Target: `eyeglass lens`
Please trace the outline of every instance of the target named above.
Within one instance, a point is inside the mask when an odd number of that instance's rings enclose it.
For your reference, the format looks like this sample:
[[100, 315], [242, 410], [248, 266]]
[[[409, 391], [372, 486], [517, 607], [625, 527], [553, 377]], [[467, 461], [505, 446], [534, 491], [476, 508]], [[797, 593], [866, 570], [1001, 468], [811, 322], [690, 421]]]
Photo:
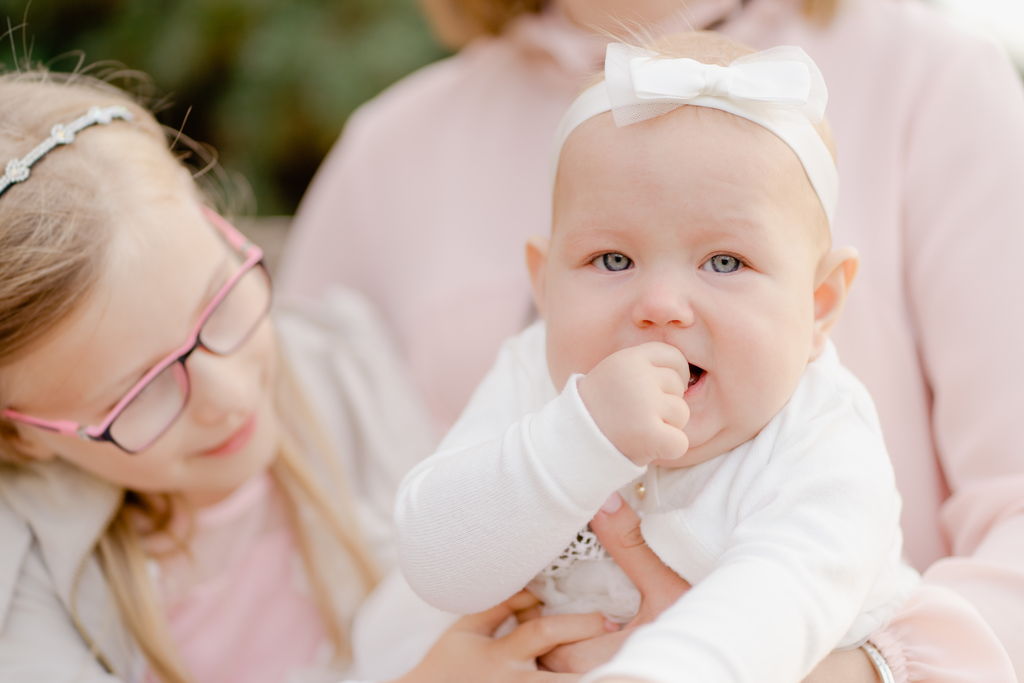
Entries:
[[[165, 432], [182, 412], [188, 399], [191, 384], [183, 361], [171, 364], [151, 380], [122, 411], [110, 426], [110, 434], [120, 447], [131, 452], [143, 451]], [[199, 345], [218, 355], [230, 354], [239, 348], [258, 327], [269, 307], [269, 282], [264, 268], [257, 266], [246, 271], [208, 316], [199, 333]]]

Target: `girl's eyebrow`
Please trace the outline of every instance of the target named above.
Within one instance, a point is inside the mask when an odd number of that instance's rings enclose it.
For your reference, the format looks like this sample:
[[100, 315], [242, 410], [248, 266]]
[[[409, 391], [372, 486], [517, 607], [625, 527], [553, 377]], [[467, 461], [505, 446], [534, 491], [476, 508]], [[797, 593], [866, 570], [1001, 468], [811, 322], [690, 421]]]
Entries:
[[[99, 403], [101, 399], [111, 397], [108, 403], [118, 400], [147, 372], [166, 357], [166, 352], [158, 358], [122, 374], [117, 381], [109, 383], [104, 390], [96, 392], [95, 398], [86, 403]], [[218, 262], [194, 313], [192, 318], [197, 318], [207, 306], [212, 298], [224, 283], [225, 266], [230, 262], [230, 256], [226, 256]]]

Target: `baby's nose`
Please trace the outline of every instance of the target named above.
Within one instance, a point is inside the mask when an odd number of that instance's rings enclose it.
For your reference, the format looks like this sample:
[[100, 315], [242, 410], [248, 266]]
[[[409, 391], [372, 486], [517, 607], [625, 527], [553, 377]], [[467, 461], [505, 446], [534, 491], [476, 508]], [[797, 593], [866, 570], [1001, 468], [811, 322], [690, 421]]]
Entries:
[[694, 323], [694, 315], [689, 296], [678, 283], [661, 281], [653, 282], [642, 288], [634, 309], [634, 323], [641, 328], [666, 326], [677, 327], [688, 327]]

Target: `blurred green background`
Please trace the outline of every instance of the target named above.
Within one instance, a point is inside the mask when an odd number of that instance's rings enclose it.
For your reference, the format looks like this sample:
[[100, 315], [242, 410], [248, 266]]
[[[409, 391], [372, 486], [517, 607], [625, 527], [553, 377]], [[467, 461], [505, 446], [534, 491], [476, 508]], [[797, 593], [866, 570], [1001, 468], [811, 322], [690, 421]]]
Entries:
[[354, 108], [414, 69], [446, 54], [432, 36], [414, 0], [32, 0], [0, 0], [0, 17], [11, 30], [0, 49], [5, 68], [29, 59], [58, 71], [74, 70], [80, 58], [87, 64], [111, 60], [149, 74], [157, 91], [165, 95], [169, 105], [157, 115], [163, 124], [184, 130], [187, 135], [217, 148], [222, 166], [247, 178], [256, 196], [254, 210], [261, 215], [292, 214], [308, 182]]
[[[301, 195], [353, 109], [411, 71], [447, 54], [431, 35], [415, 0], [0, 0], [0, 18], [11, 28], [0, 50], [0, 61], [8, 68], [27, 59], [61, 71], [109, 60], [149, 74], [156, 90], [166, 96], [167, 107], [157, 114], [161, 122], [217, 149], [222, 167], [247, 179], [255, 196], [254, 206], [245, 208], [263, 216], [293, 214]], [[971, 8], [976, 16], [989, 16], [989, 28], [1000, 27], [1001, 36], [1024, 68], [1024, 0], [926, 0], [943, 8]]]

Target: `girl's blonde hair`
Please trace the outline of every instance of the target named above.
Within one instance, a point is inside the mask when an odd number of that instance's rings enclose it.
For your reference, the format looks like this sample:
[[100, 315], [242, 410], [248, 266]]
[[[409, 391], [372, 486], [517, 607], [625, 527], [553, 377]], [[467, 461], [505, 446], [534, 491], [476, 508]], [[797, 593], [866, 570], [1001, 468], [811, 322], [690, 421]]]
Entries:
[[[32, 168], [30, 178], [0, 195], [0, 368], [18, 360], [92, 294], [101, 275], [116, 213], [124, 202], [113, 187], [124, 161], [99, 142], [117, 133], [134, 155], [146, 154], [143, 172], [170, 169], [185, 172], [172, 153], [166, 133], [151, 114], [120, 89], [85, 74], [61, 75], [34, 70], [0, 75], [0, 160], [19, 158], [48, 136], [52, 125], [72, 120], [91, 107], [120, 104], [132, 110], [133, 120], [103, 126], [104, 134], [85, 130], [71, 145], [53, 152]], [[377, 571], [359, 534], [344, 476], [336, 470], [313, 474], [304, 453], [328, 454], [326, 441], [316, 438], [311, 415], [282, 359], [282, 371], [275, 399], [286, 433], [270, 471], [285, 499], [307, 572], [329, 636], [340, 660], [349, 656], [347, 627], [354, 607], [337, 599], [342, 591], [331, 591], [331, 578], [359, 579], [359, 594], [364, 594], [377, 582]], [[97, 542], [95, 552], [127, 628], [159, 679], [168, 683], [187, 683], [190, 679], [177, 654], [147, 566], [143, 537], [168, 532], [174, 497], [125, 491], [122, 503]], [[29, 462], [15, 424], [0, 418], [0, 462], [22, 464]], [[312, 540], [318, 530], [326, 530], [349, 565], [325, 567], [325, 554]], [[73, 613], [72, 618], [102, 664], [112, 669]], [[187, 547], [187, 539], [179, 539], [181, 548]], [[329, 492], [320, 482], [331, 481]]]
[[[538, 13], [549, 4], [551, 0], [419, 0], [435, 34], [442, 43], [454, 49], [460, 48], [477, 37], [501, 34], [509, 23], [521, 14]], [[841, 0], [802, 0], [801, 11], [808, 20], [819, 25], [826, 25], [834, 18]], [[680, 8], [685, 7], [685, 0], [680, 0]]]

